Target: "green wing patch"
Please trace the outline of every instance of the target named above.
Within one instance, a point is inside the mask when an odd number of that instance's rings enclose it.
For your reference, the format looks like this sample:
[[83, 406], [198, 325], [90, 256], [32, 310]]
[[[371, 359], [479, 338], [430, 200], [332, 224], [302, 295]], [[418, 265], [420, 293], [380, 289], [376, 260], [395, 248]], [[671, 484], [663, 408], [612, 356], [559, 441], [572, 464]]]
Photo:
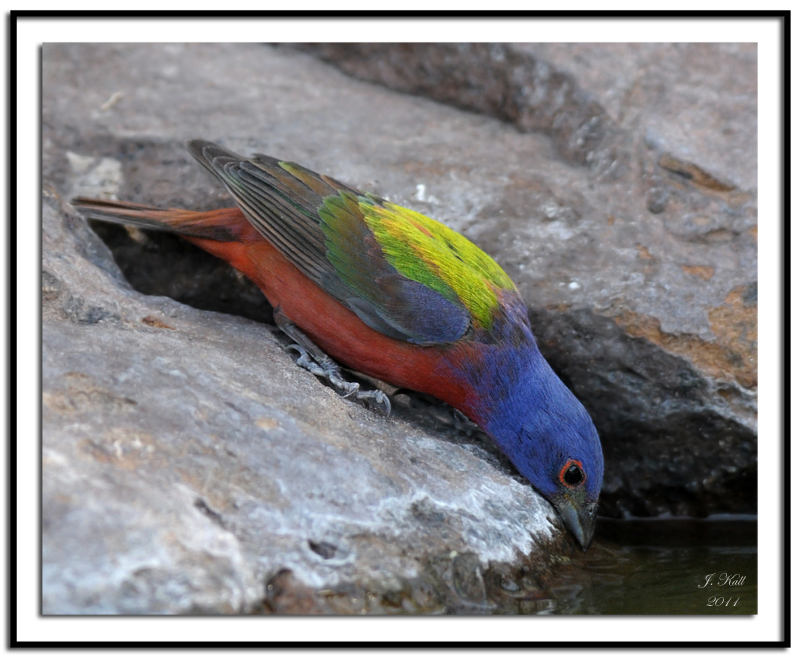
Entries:
[[436, 291], [452, 301], [460, 301], [467, 309], [472, 317], [486, 330], [491, 328], [493, 314], [498, 305], [497, 290], [516, 290], [515, 285], [495, 261], [466, 238], [438, 222], [417, 212], [385, 201], [380, 205], [365, 197], [359, 197], [358, 202], [365, 221], [373, 233], [389, 263], [403, 275]]

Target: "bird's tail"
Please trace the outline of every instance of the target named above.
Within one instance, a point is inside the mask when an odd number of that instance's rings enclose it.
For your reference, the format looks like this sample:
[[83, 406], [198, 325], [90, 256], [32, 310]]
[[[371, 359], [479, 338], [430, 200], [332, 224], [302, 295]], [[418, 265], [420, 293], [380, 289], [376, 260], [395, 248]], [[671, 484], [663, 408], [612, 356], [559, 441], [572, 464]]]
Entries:
[[231, 241], [241, 241], [243, 231], [250, 229], [249, 223], [237, 207], [202, 212], [171, 208], [164, 210], [151, 206], [126, 202], [92, 199], [77, 197], [70, 202], [85, 217], [109, 222], [135, 226], [148, 229], [171, 232], [187, 237], [192, 237], [226, 242]]

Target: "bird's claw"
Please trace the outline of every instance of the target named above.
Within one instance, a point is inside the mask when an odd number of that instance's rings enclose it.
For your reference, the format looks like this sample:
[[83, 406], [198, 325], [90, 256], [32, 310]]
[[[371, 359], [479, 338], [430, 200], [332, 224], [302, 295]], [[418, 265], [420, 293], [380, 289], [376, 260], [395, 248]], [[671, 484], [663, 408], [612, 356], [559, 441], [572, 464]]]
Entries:
[[387, 417], [391, 414], [391, 403], [387, 395], [380, 390], [360, 391], [360, 390], [356, 392], [356, 399], [363, 401], [368, 404], [372, 404], [377, 408], [381, 408], [384, 410]]
[[383, 408], [387, 416], [391, 413], [391, 404], [386, 394], [379, 390], [363, 391], [357, 382], [349, 382], [342, 378], [338, 366], [330, 359], [326, 357], [321, 364], [309, 352], [305, 347], [295, 343], [288, 346], [288, 349], [297, 351], [299, 355], [295, 363], [315, 375], [325, 379], [339, 391], [345, 399], [353, 397], [358, 400], [373, 405], [377, 408]]

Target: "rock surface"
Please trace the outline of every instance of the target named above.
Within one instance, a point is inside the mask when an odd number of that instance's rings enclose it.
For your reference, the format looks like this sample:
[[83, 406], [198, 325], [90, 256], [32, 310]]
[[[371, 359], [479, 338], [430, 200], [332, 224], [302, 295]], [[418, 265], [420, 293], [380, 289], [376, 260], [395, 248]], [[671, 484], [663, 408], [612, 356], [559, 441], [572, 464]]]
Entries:
[[[363, 612], [506, 609], [508, 589], [541, 591], [551, 566], [540, 554], [562, 555], [574, 549], [545, 519], [551, 511], [489, 446], [454, 429], [438, 429], [403, 408], [389, 420], [345, 401], [293, 364], [269, 326], [252, 322], [272, 314], [258, 291], [231, 270], [173, 236], [97, 226], [125, 277], [104, 245], [62, 201], [75, 195], [106, 196], [165, 206], [207, 209], [229, 205], [229, 198], [185, 152], [182, 141], [202, 136], [244, 153], [259, 151], [296, 161], [430, 215], [465, 234], [499, 261], [521, 288], [543, 353], [589, 409], [603, 438], [607, 467], [601, 510], [605, 515], [755, 511], [757, 353], [755, 48], [748, 45], [598, 45], [443, 46], [440, 53], [384, 46], [365, 59], [333, 47], [318, 52], [354, 75], [431, 96], [456, 107], [361, 82], [297, 50], [254, 45], [45, 45], [43, 52], [43, 168], [46, 190], [43, 233], [44, 613], [167, 613], [196, 611]], [[456, 70], [447, 97], [435, 96], [430, 80]], [[487, 107], [474, 100], [490, 81], [503, 102]]]
[[[490, 253], [511, 273], [528, 303], [542, 351], [591, 412], [604, 443], [607, 469], [600, 510], [607, 515], [704, 515], [716, 512], [756, 513], [757, 413], [757, 101], [756, 48], [747, 44], [322, 44], [301, 46], [355, 76], [511, 121], [521, 131], [550, 136], [556, 154], [533, 148], [534, 138], [518, 136], [531, 150], [498, 145], [493, 162], [481, 154], [464, 160], [473, 194], [482, 189], [486, 194], [460, 229]], [[454, 201], [436, 188], [446, 208]], [[564, 168], [562, 161], [587, 168]]]
[[46, 614], [279, 612], [284, 613], [423, 612], [466, 609], [492, 609], [483, 575], [508, 570], [518, 579], [535, 564], [534, 586], [551, 569], [551, 556], [575, 551], [548, 521], [553, 509], [476, 440], [426, 430], [401, 418], [388, 418], [349, 402], [297, 367], [269, 326], [240, 318], [197, 310], [163, 297], [145, 296], [127, 286], [106, 247], [51, 188], [46, 188], [43, 220], [43, 609]]

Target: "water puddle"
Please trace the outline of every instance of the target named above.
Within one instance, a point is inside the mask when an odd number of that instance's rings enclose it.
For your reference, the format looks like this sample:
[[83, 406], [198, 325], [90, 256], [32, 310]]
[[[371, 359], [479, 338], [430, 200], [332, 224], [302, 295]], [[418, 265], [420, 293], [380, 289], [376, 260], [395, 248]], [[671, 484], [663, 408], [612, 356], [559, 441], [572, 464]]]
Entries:
[[576, 569], [569, 569], [562, 583], [550, 589], [551, 608], [543, 612], [557, 614], [688, 615], [751, 615], [757, 613], [757, 571], [756, 522], [754, 517], [720, 517], [703, 520], [599, 520], [596, 541], [585, 556], [572, 559]]

